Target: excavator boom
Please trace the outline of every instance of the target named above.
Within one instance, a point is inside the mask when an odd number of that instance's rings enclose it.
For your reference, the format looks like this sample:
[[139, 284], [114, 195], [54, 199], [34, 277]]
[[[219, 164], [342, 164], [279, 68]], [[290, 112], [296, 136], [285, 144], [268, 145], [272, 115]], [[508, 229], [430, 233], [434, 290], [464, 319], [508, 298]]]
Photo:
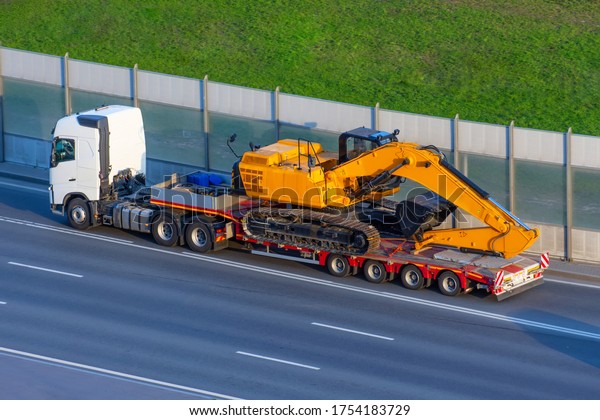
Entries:
[[[502, 206], [487, 193], [451, 165], [435, 147], [425, 147], [411, 143], [391, 142], [345, 163], [332, 170], [336, 179], [350, 179], [354, 177], [365, 177], [374, 179], [383, 173], [388, 173], [392, 176], [409, 178], [429, 189], [479, 220], [485, 226], [473, 228], [460, 228], [433, 230], [427, 231], [416, 244], [417, 250], [429, 244], [437, 244], [455, 247], [468, 251], [480, 251], [503, 255], [507, 259], [526, 250], [539, 236], [538, 229], [531, 229]], [[362, 186], [353, 196], [360, 198], [364, 195]]]

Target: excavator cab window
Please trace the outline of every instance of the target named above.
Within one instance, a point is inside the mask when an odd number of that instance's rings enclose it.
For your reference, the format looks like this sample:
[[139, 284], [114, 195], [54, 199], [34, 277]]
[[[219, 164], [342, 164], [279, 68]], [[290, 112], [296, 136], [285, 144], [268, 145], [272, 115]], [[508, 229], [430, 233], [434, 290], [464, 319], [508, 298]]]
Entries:
[[352, 138], [352, 137], [347, 140], [347, 160], [353, 159], [365, 152], [372, 149], [374, 144], [372, 142], [362, 139]]
[[365, 152], [373, 150], [392, 141], [397, 141], [396, 135], [398, 134], [397, 129], [392, 133], [361, 127], [344, 133], [339, 138], [339, 160], [338, 165], [355, 158]]

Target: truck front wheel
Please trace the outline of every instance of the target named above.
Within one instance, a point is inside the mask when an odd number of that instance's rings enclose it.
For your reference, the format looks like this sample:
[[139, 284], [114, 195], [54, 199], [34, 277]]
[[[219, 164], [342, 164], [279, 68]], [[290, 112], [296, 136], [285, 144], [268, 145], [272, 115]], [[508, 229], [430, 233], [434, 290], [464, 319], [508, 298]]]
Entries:
[[210, 231], [207, 225], [203, 222], [195, 221], [188, 225], [185, 232], [186, 238], [186, 242], [191, 250], [195, 252], [201, 253], [205, 253], [211, 250], [213, 241], [212, 240]]
[[67, 208], [67, 217], [70, 225], [74, 228], [80, 230], [84, 230], [89, 228], [91, 224], [91, 215], [90, 208], [87, 202], [80, 198], [75, 198], [70, 200]]
[[157, 244], [168, 247], [172, 247], [177, 243], [178, 239], [178, 235], [177, 228], [171, 217], [166, 215], [162, 215], [153, 222], [152, 227], [152, 234]]

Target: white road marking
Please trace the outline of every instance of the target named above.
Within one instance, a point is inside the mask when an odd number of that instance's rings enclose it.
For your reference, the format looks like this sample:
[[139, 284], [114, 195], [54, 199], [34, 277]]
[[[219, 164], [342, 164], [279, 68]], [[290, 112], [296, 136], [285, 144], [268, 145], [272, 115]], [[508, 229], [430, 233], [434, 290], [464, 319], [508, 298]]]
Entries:
[[62, 367], [85, 371], [91, 373], [106, 375], [147, 384], [200, 395], [215, 398], [234, 400], [238, 398], [232, 396], [180, 385], [156, 380], [115, 371], [92, 366], [40, 355], [2, 347], [0, 347], [0, 353], [3, 352], [7, 354], [43, 362]]
[[[368, 295], [381, 297], [454, 312], [520, 325], [593, 339], [600, 340], [600, 333], [596, 333], [559, 326], [500, 314], [461, 307], [454, 305], [413, 297], [401, 295], [395, 293], [376, 291], [371, 289], [343, 284], [307, 276], [246, 264], [189, 252], [179, 252], [132, 243], [114, 242], [127, 246], [150, 251], [209, 262], [230, 267], [235, 267], [264, 274], [268, 274], [290, 280], [290, 279]], [[97, 239], [86, 235], [90, 239]], [[29, 224], [27, 226], [38, 227]], [[1, 216], [0, 221], [4, 221]]]
[[81, 278], [83, 277], [83, 275], [70, 273], [51, 269], [40, 267], [24, 264], [13, 262], [8, 262], [8, 264], [37, 270], [43, 271], [50, 272], [63, 275]]
[[39, 193], [48, 194], [48, 187], [39, 187], [41, 188], [30, 187], [25, 185], [9, 183], [0, 181], [0, 185], [14, 187], [20, 190], [26, 190], [33, 191]]
[[362, 335], [376, 338], [380, 339], [393, 341], [395, 339], [388, 337], [374, 334], [370, 333], [353, 330], [334, 326], [315, 322], [312, 322], [311, 325], [313, 325], [331, 329], [347, 332]]
[[600, 285], [594, 285], [581, 283], [566, 281], [557, 280], [544, 278], [544, 281], [549, 282], [555, 283], [566, 284], [572, 286], [586, 287], [589, 288], [600, 289]]
[[289, 361], [265, 356], [239, 351], [235, 353], [242, 355], [271, 361], [295, 366], [314, 370], [321, 370], [319, 369], [321, 368], [308, 365], [298, 363]]
[[77, 231], [71, 228], [61, 227], [57, 227], [29, 221], [18, 219], [2, 216], [0, 216], [0, 221], [32, 227], [47, 230], [78, 236], [101, 240], [109, 242], [118, 243], [123, 243], [132, 244], [133, 241], [116, 238], [109, 237], [97, 234]]

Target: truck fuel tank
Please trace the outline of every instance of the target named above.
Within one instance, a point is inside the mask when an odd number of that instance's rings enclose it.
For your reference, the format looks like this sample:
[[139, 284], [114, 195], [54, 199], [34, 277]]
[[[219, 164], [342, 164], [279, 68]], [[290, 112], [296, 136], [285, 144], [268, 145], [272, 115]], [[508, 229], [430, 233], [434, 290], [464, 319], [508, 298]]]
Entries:
[[122, 202], [115, 205], [112, 209], [112, 225], [118, 228], [140, 232], [151, 233], [151, 224], [155, 211], [155, 210], [137, 206], [133, 203]]

